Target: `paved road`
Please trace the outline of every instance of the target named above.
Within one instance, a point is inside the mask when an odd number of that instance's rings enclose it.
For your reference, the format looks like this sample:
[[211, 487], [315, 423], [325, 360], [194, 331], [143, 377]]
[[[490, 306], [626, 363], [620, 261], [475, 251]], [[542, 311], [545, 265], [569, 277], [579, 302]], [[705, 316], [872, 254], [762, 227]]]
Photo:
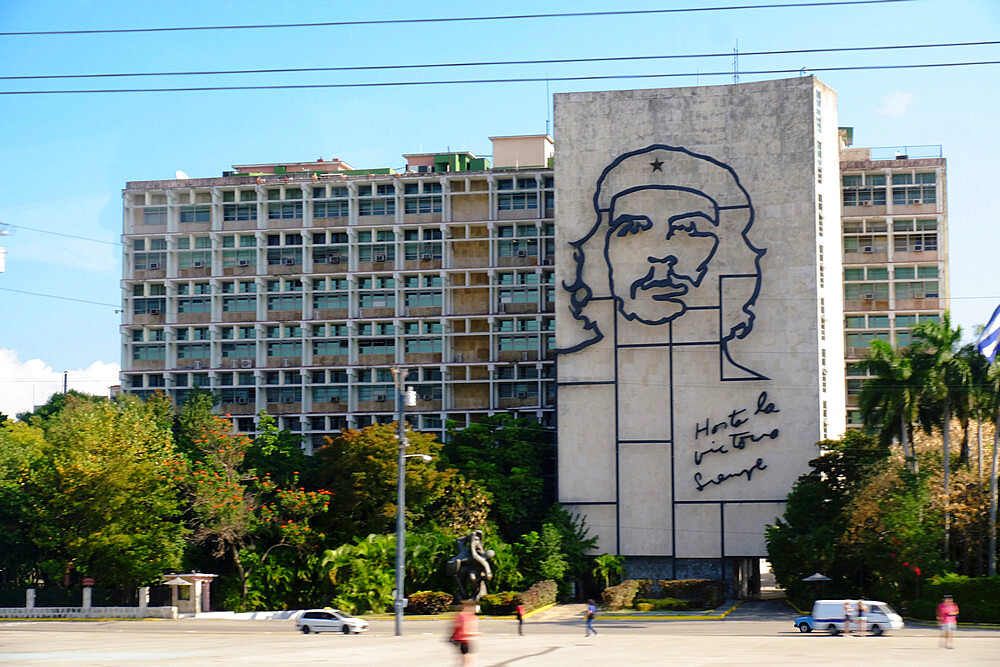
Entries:
[[[1000, 630], [960, 629], [955, 650], [938, 649], [935, 629], [912, 626], [889, 637], [851, 638], [799, 633], [792, 625], [793, 612], [781, 602], [746, 603], [723, 621], [597, 621], [599, 635], [585, 640], [581, 621], [559, 609], [527, 621], [525, 637], [518, 637], [513, 620], [483, 620], [477, 655], [479, 666], [507, 666], [608, 664], [649, 665], [797, 665], [1000, 665]], [[392, 637], [392, 620], [375, 619], [368, 634], [356, 636], [329, 634], [304, 636], [294, 632], [290, 621], [191, 620], [86, 622], [78, 621], [0, 622], [0, 663], [16, 665], [312, 665], [316, 664], [421, 666], [458, 664], [454, 649], [444, 641], [448, 624], [439, 620], [405, 620], [405, 637]]]

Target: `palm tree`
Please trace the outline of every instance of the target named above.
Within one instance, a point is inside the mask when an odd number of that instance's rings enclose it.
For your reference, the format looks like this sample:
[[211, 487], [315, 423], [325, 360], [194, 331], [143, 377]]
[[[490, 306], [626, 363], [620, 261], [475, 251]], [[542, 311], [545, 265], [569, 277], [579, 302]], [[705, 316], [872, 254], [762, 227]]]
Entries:
[[913, 342], [910, 352], [912, 368], [923, 381], [919, 409], [922, 429], [931, 434], [935, 426], [941, 429], [942, 439], [944, 506], [944, 557], [950, 560], [950, 511], [949, 507], [950, 489], [950, 426], [953, 416], [965, 417], [968, 413], [970, 386], [970, 373], [967, 361], [957, 354], [962, 331], [960, 327], [951, 329], [949, 312], [945, 312], [938, 322], [928, 321], [919, 323], [912, 331]]
[[917, 461], [914, 453], [908, 443], [912, 441], [912, 432], [917, 410], [920, 386], [919, 379], [914, 375], [911, 360], [906, 356], [899, 356], [888, 342], [875, 339], [871, 345], [868, 358], [860, 362], [859, 366], [873, 376], [864, 382], [859, 397], [859, 406], [863, 423], [868, 428], [878, 428], [881, 443], [888, 445], [894, 437], [898, 437], [908, 469], [913, 473], [917, 473]]
[[611, 578], [619, 579], [625, 571], [623, 570], [624, 556], [609, 554], [603, 554], [596, 557], [594, 561], [593, 575], [596, 579], [603, 580], [604, 584], [604, 588], [609, 588]]
[[[983, 477], [982, 418], [984, 411], [988, 416], [991, 412], [990, 400], [993, 392], [989, 384], [990, 361], [979, 352], [973, 343], [965, 344], [957, 354], [968, 363], [970, 378], [969, 409], [969, 419], [974, 415], [977, 422], [976, 449], [978, 476], [981, 485]], [[969, 453], [967, 427], [966, 423], [963, 450], [964, 448], [964, 461], [968, 464]]]

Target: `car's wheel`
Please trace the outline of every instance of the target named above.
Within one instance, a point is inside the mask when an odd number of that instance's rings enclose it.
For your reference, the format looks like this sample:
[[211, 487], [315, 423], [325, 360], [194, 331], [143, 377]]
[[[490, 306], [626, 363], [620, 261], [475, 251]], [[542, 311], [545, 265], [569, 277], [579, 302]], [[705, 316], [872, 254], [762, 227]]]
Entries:
[[799, 630], [803, 633], [808, 633], [812, 631], [812, 629], [810, 625], [806, 622], [803, 622], [798, 625]]
[[349, 625], [345, 624], [342, 627], [342, 633], [346, 635], [352, 634], [351, 633], [351, 629]]
[[829, 624], [827, 629], [828, 633], [832, 636], [835, 636], [839, 634], [839, 632], [836, 626], [837, 625], [830, 623], [832, 624]]
[[871, 634], [874, 636], [879, 636], [883, 634], [883, 630], [881, 626], [877, 624], [873, 624], [871, 628]]
[[301, 632], [308, 635], [310, 633], [310, 629], [308, 625], [303, 625], [301, 629]]

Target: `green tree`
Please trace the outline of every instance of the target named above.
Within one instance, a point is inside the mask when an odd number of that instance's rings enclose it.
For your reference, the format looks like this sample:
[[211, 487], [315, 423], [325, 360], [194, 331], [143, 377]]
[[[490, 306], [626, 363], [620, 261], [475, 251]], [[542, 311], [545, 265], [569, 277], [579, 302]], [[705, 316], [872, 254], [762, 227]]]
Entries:
[[917, 473], [917, 461], [911, 446], [913, 425], [916, 420], [918, 403], [921, 389], [920, 379], [914, 374], [909, 357], [898, 355], [886, 341], [874, 340], [871, 344], [868, 358], [857, 365], [873, 376], [863, 383], [858, 403], [865, 428], [878, 429], [881, 442], [887, 446], [894, 437], [898, 437], [904, 457], [911, 472]]
[[598, 580], [603, 582], [603, 587], [608, 588], [611, 584], [612, 580], [618, 581], [623, 576], [624, 572], [623, 566], [624, 560], [623, 556], [608, 554], [602, 554], [594, 558], [593, 576]]
[[174, 455], [170, 432], [157, 423], [139, 400], [127, 399], [115, 403], [70, 396], [60, 411], [52, 413], [43, 422], [46, 440], [38, 466], [30, 472], [31, 518], [29, 533], [49, 578], [66, 575], [74, 569], [81, 574], [94, 577], [103, 584], [132, 585], [156, 580], [161, 573], [180, 566], [182, 534], [176, 490], [168, 478], [168, 460]]
[[568, 584], [565, 580], [565, 576], [570, 566], [562, 549], [562, 536], [560, 532], [554, 525], [547, 523], [542, 526], [541, 532], [533, 531], [521, 536], [519, 551], [519, 561], [522, 565], [522, 571], [527, 582], [532, 583], [545, 580], [554, 580], [560, 585], [560, 589], [568, 589]]
[[[360, 430], [347, 429], [318, 451], [319, 460], [318, 483], [332, 491], [336, 499], [337, 511], [326, 516], [323, 524], [326, 531], [336, 539], [347, 541], [358, 535], [383, 534], [394, 530], [396, 509], [398, 440], [395, 423], [373, 425]], [[409, 454], [426, 454], [435, 458], [431, 463], [410, 459], [406, 466], [406, 518], [408, 527], [436, 522], [446, 503], [453, 501], [447, 494], [457, 472], [452, 469], [439, 469], [441, 445], [434, 436], [408, 430]]]
[[498, 414], [462, 429], [449, 429], [449, 441], [443, 448], [443, 457], [466, 478], [482, 484], [492, 497], [493, 502], [490, 517], [497, 525], [505, 539], [512, 539], [525, 532], [538, 529], [544, 520], [546, 511], [554, 501], [554, 433], [535, 422], [514, 418], [506, 414]]
[[815, 593], [800, 579], [817, 571], [823, 572], [841, 585], [845, 582], [858, 581], [858, 576], [863, 576], [862, 565], [844, 553], [839, 540], [846, 530], [845, 509], [870, 474], [888, 459], [889, 451], [876, 438], [858, 431], [848, 431], [840, 440], [824, 440], [820, 444], [825, 454], [809, 462], [811, 471], [798, 479], [787, 499], [785, 514], [766, 530], [767, 553], [778, 584], [787, 590], [790, 597], [796, 602], [811, 603], [810, 595]]
[[946, 560], [950, 553], [950, 511], [947, 500], [950, 496], [950, 435], [952, 418], [966, 419], [969, 407], [969, 395], [971, 391], [971, 377], [967, 361], [957, 354], [962, 332], [961, 327], [951, 328], [949, 313], [945, 312], [939, 322], [928, 321], [919, 323], [912, 331], [911, 363], [923, 381], [921, 401], [921, 419], [924, 430], [930, 433], [935, 427], [941, 430], [942, 440], [944, 511], [944, 553]]
[[30, 480], [32, 471], [41, 465], [42, 453], [45, 448], [44, 431], [39, 427], [20, 422], [7, 421], [0, 425], [0, 581], [20, 583], [32, 580], [38, 555], [37, 550], [29, 536], [29, 530], [38, 517], [31, 509]]
[[258, 416], [257, 434], [247, 448], [245, 465], [255, 470], [269, 472], [275, 482], [282, 485], [307, 481], [306, 486], [311, 486], [315, 475], [316, 459], [305, 454], [301, 446], [301, 438], [287, 429], [281, 430], [277, 428], [275, 418], [262, 411]]

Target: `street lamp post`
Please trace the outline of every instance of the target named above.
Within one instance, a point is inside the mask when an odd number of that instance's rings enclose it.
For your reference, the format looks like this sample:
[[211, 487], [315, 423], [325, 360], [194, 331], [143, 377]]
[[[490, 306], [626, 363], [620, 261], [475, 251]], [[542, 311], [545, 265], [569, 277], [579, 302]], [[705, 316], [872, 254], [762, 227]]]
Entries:
[[[407, 602], [404, 592], [405, 536], [405, 466], [407, 441], [405, 435], [405, 407], [416, 405], [416, 394], [411, 387], [404, 390], [404, 381], [408, 373], [405, 369], [392, 368], [396, 395], [397, 421], [398, 426], [397, 497], [396, 530], [396, 566], [394, 600], [395, 624], [395, 636], [402, 636], [402, 624], [403, 610]], [[430, 460], [430, 456], [422, 455], [423, 460]]]

